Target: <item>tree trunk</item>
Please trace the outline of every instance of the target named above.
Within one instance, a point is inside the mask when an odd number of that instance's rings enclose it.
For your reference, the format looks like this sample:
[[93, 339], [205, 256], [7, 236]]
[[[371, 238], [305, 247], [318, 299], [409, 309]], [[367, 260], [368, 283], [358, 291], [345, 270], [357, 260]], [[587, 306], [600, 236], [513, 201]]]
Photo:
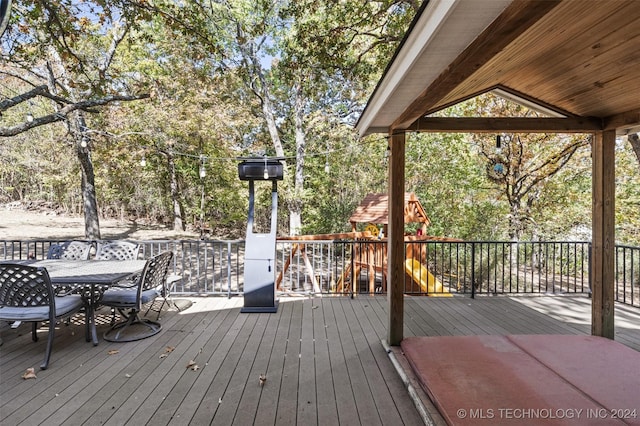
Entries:
[[637, 133], [633, 133], [628, 135], [628, 140], [632, 147], [638, 161], [638, 165], [640, 166], [640, 138], [638, 134]]
[[173, 230], [186, 230], [183, 218], [183, 210], [179, 198], [179, 191], [174, 156], [171, 152], [166, 152], [170, 178], [170, 188], [173, 211]]
[[77, 155], [81, 168], [81, 186], [85, 224], [85, 238], [90, 239], [100, 239], [101, 237], [99, 222], [96, 192], [95, 185], [95, 175], [91, 157], [91, 140], [87, 131], [86, 120], [82, 111], [78, 111], [75, 115], [75, 124], [69, 127], [73, 129]]
[[306, 147], [306, 140], [304, 128], [304, 100], [299, 82], [296, 87], [295, 98], [295, 129], [296, 151], [296, 166], [293, 196], [290, 203], [290, 235], [299, 235], [302, 227], [302, 217], [301, 217], [303, 205], [304, 183], [304, 163]]

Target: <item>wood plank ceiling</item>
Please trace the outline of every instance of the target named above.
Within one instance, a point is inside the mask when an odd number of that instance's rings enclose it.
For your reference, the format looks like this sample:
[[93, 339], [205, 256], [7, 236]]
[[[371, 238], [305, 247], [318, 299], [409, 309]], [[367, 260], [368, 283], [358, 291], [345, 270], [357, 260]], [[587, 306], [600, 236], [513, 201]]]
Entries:
[[[434, 78], [425, 78], [420, 82], [420, 73], [410, 67], [404, 75], [405, 80], [387, 92], [383, 102], [374, 103], [390, 80], [389, 68], [364, 111], [358, 126], [361, 134], [375, 133], [383, 129], [418, 129], [417, 119], [484, 92], [498, 88], [517, 95], [568, 117], [594, 118], [602, 122], [602, 128], [618, 128], [620, 134], [640, 130], [640, 2], [636, 0], [600, 0], [596, 1], [572, 0], [557, 1], [515, 0], [496, 12], [497, 16]], [[439, 42], [447, 31], [447, 20], [452, 19], [451, 31], [457, 31], [453, 20], [457, 11], [453, 8], [433, 38], [433, 44]], [[427, 46], [419, 54], [436, 58], [438, 47]], [[402, 86], [412, 85], [414, 98], [408, 100]], [[430, 0], [422, 14], [437, 6], [438, 0]], [[418, 57], [412, 63], [424, 64], [427, 57]], [[456, 2], [468, 10], [470, 2], [461, 0]], [[394, 96], [405, 96], [404, 102], [394, 102]], [[488, 3], [481, 1], [474, 6], [479, 10]], [[505, 3], [495, 0], [489, 0], [493, 4]], [[421, 83], [421, 90], [414, 90]]]

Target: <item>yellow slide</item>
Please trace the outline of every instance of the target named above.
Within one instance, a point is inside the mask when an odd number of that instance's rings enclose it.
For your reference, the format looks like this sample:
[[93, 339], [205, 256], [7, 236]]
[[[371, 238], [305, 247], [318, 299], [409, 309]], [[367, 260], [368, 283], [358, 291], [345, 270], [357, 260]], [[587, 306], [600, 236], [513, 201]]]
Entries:
[[430, 296], [443, 297], [452, 297], [451, 293], [443, 288], [442, 283], [436, 278], [416, 259], [406, 259], [405, 266], [406, 273], [411, 276], [414, 281], [420, 285], [422, 291], [426, 293]]

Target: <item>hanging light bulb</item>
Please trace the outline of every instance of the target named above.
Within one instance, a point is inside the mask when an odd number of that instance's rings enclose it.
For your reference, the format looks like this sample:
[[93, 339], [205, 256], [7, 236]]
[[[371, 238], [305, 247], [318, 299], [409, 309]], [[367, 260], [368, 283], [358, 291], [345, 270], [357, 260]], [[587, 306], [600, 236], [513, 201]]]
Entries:
[[80, 144], [82, 148], [86, 148], [87, 146], [86, 138], [85, 140], [84, 138], [82, 139]]
[[201, 154], [200, 156], [200, 160], [199, 177], [202, 179], [207, 176], [206, 175], [205, 160], [205, 156]]
[[389, 158], [391, 154], [391, 147], [389, 146], [387, 146], [387, 148], [384, 154], [383, 163], [385, 165], [389, 164], [388, 163]]
[[31, 112], [30, 112], [26, 114], [26, 121], [30, 123], [32, 123], [34, 121], [34, 117]]
[[143, 167], [147, 166], [146, 165], [146, 159], [144, 155], [143, 155], [140, 161], [140, 165]]
[[264, 161], [265, 161], [264, 166], [263, 178], [266, 180], [270, 179], [269, 178], [269, 173], [267, 163], [267, 158], [265, 154]]
[[328, 161], [326, 161], [324, 168], [325, 173], [329, 173], [330, 171], [330, 166]]

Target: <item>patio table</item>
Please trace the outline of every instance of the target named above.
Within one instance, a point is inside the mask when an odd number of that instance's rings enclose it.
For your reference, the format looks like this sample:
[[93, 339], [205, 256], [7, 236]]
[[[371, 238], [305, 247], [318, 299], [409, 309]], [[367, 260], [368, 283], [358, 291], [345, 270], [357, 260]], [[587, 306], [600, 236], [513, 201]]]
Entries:
[[98, 345], [98, 341], [95, 320], [95, 311], [102, 295], [107, 289], [121, 281], [140, 273], [144, 269], [145, 260], [72, 260], [48, 259], [46, 260], [25, 260], [15, 261], [15, 263], [27, 264], [32, 266], [45, 267], [48, 271], [53, 288], [67, 288], [74, 292], [82, 295], [87, 302], [89, 312], [87, 314], [89, 319], [93, 345]]

